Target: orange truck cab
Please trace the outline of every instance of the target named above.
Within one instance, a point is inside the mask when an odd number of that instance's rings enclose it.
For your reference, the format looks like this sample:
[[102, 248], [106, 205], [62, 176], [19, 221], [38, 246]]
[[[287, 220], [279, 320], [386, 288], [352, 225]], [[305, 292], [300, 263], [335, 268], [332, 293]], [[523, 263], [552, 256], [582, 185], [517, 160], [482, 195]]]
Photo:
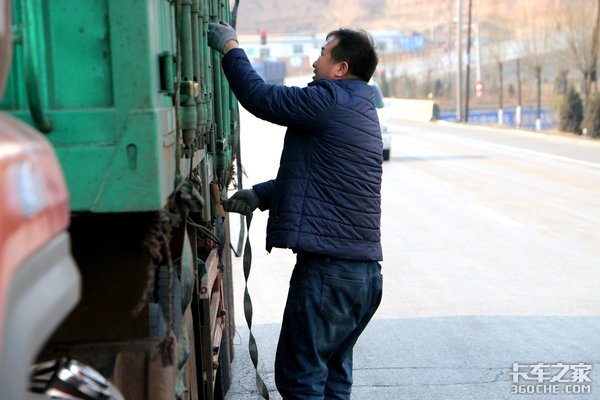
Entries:
[[[41, 348], [59, 324], [75, 306], [80, 297], [80, 276], [70, 252], [70, 238], [67, 230], [69, 222], [69, 202], [64, 177], [51, 145], [39, 132], [5, 113], [0, 112], [0, 399], [18, 400], [29, 398], [28, 392], [30, 368]], [[10, 1], [0, 0], [0, 99], [3, 94], [11, 58], [11, 45]]]

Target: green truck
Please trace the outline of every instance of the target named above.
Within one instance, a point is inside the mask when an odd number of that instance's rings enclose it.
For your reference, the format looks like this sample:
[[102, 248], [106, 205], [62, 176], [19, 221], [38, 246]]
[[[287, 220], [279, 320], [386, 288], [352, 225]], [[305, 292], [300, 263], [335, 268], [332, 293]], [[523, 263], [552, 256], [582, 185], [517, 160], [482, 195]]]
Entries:
[[[35, 355], [32, 387], [18, 387], [9, 395], [2, 387], [0, 398], [18, 399], [58, 389], [70, 392], [47, 373], [75, 362], [92, 367], [128, 399], [220, 399], [229, 388], [234, 327], [229, 220], [220, 203], [235, 178], [234, 162], [239, 159], [238, 106], [221, 71], [220, 56], [207, 47], [207, 23], [232, 20], [228, 0], [11, 0], [2, 0], [0, 28], [4, 58], [12, 52], [12, 62], [0, 108], [3, 113], [36, 129], [52, 146], [65, 177], [70, 203], [70, 238], [72, 255], [81, 279], [79, 302], [68, 316], [56, 326]], [[0, 353], [0, 381], [8, 386], [15, 372], [14, 361]], [[40, 288], [39, 301], [43, 303], [45, 294], [66, 289], [56, 284]], [[27, 327], [0, 325], [5, 333], [18, 331]], [[6, 42], [6, 31], [12, 34], [12, 40]], [[0, 352], [12, 345], [4, 342]], [[33, 168], [44, 168], [33, 160]]]

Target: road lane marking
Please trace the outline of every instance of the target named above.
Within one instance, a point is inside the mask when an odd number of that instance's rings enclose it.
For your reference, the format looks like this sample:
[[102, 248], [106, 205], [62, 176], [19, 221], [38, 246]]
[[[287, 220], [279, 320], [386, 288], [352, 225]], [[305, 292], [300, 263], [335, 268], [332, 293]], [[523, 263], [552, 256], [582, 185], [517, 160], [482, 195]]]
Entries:
[[473, 202], [469, 203], [470, 208], [487, 217], [503, 225], [510, 227], [519, 227], [523, 225], [522, 223], [491, 209], [483, 206]]
[[516, 147], [505, 145], [480, 141], [475, 141], [479, 143], [484, 143], [492, 147], [497, 147], [513, 151], [517, 151], [522, 153], [529, 154], [542, 157], [570, 163], [600, 169], [600, 164], [571, 158], [543, 152]]
[[[478, 140], [457, 135], [450, 133], [456, 138], [458, 138], [467, 142], [471, 142], [490, 147], [495, 147], [501, 149], [520, 152], [523, 153], [570, 163], [600, 169], [600, 164], [598, 163], [575, 159], [550, 153], [527, 149], [513, 146], [494, 143], [488, 141]], [[490, 131], [494, 131], [494, 128], [486, 127], [469, 127], [475, 129], [482, 129]], [[446, 126], [457, 127], [451, 123], [445, 123], [440, 125]]]

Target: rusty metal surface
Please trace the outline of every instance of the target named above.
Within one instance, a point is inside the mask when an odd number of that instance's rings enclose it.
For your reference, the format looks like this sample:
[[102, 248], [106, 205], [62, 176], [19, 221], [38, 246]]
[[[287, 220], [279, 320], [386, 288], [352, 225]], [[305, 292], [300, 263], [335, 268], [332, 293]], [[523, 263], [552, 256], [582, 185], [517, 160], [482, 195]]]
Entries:
[[119, 388], [125, 399], [130, 400], [146, 400], [147, 396], [147, 379], [146, 375], [147, 367], [147, 355], [142, 352], [131, 352], [127, 351], [118, 353], [116, 357], [113, 381], [115, 385]]
[[147, 395], [147, 400], [161, 400], [174, 398], [172, 397], [175, 392], [175, 386], [177, 370], [174, 364], [164, 366], [160, 355], [158, 349], [154, 349], [149, 359], [148, 368]]

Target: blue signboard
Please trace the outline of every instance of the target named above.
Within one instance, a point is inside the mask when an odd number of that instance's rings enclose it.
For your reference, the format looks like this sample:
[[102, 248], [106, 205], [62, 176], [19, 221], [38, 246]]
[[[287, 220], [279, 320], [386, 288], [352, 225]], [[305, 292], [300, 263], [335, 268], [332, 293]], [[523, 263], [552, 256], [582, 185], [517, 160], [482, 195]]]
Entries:
[[426, 39], [424, 35], [417, 33], [413, 33], [409, 35], [404, 35], [402, 34], [394, 39], [394, 46], [399, 50], [403, 52], [413, 52], [421, 50], [425, 47]]

